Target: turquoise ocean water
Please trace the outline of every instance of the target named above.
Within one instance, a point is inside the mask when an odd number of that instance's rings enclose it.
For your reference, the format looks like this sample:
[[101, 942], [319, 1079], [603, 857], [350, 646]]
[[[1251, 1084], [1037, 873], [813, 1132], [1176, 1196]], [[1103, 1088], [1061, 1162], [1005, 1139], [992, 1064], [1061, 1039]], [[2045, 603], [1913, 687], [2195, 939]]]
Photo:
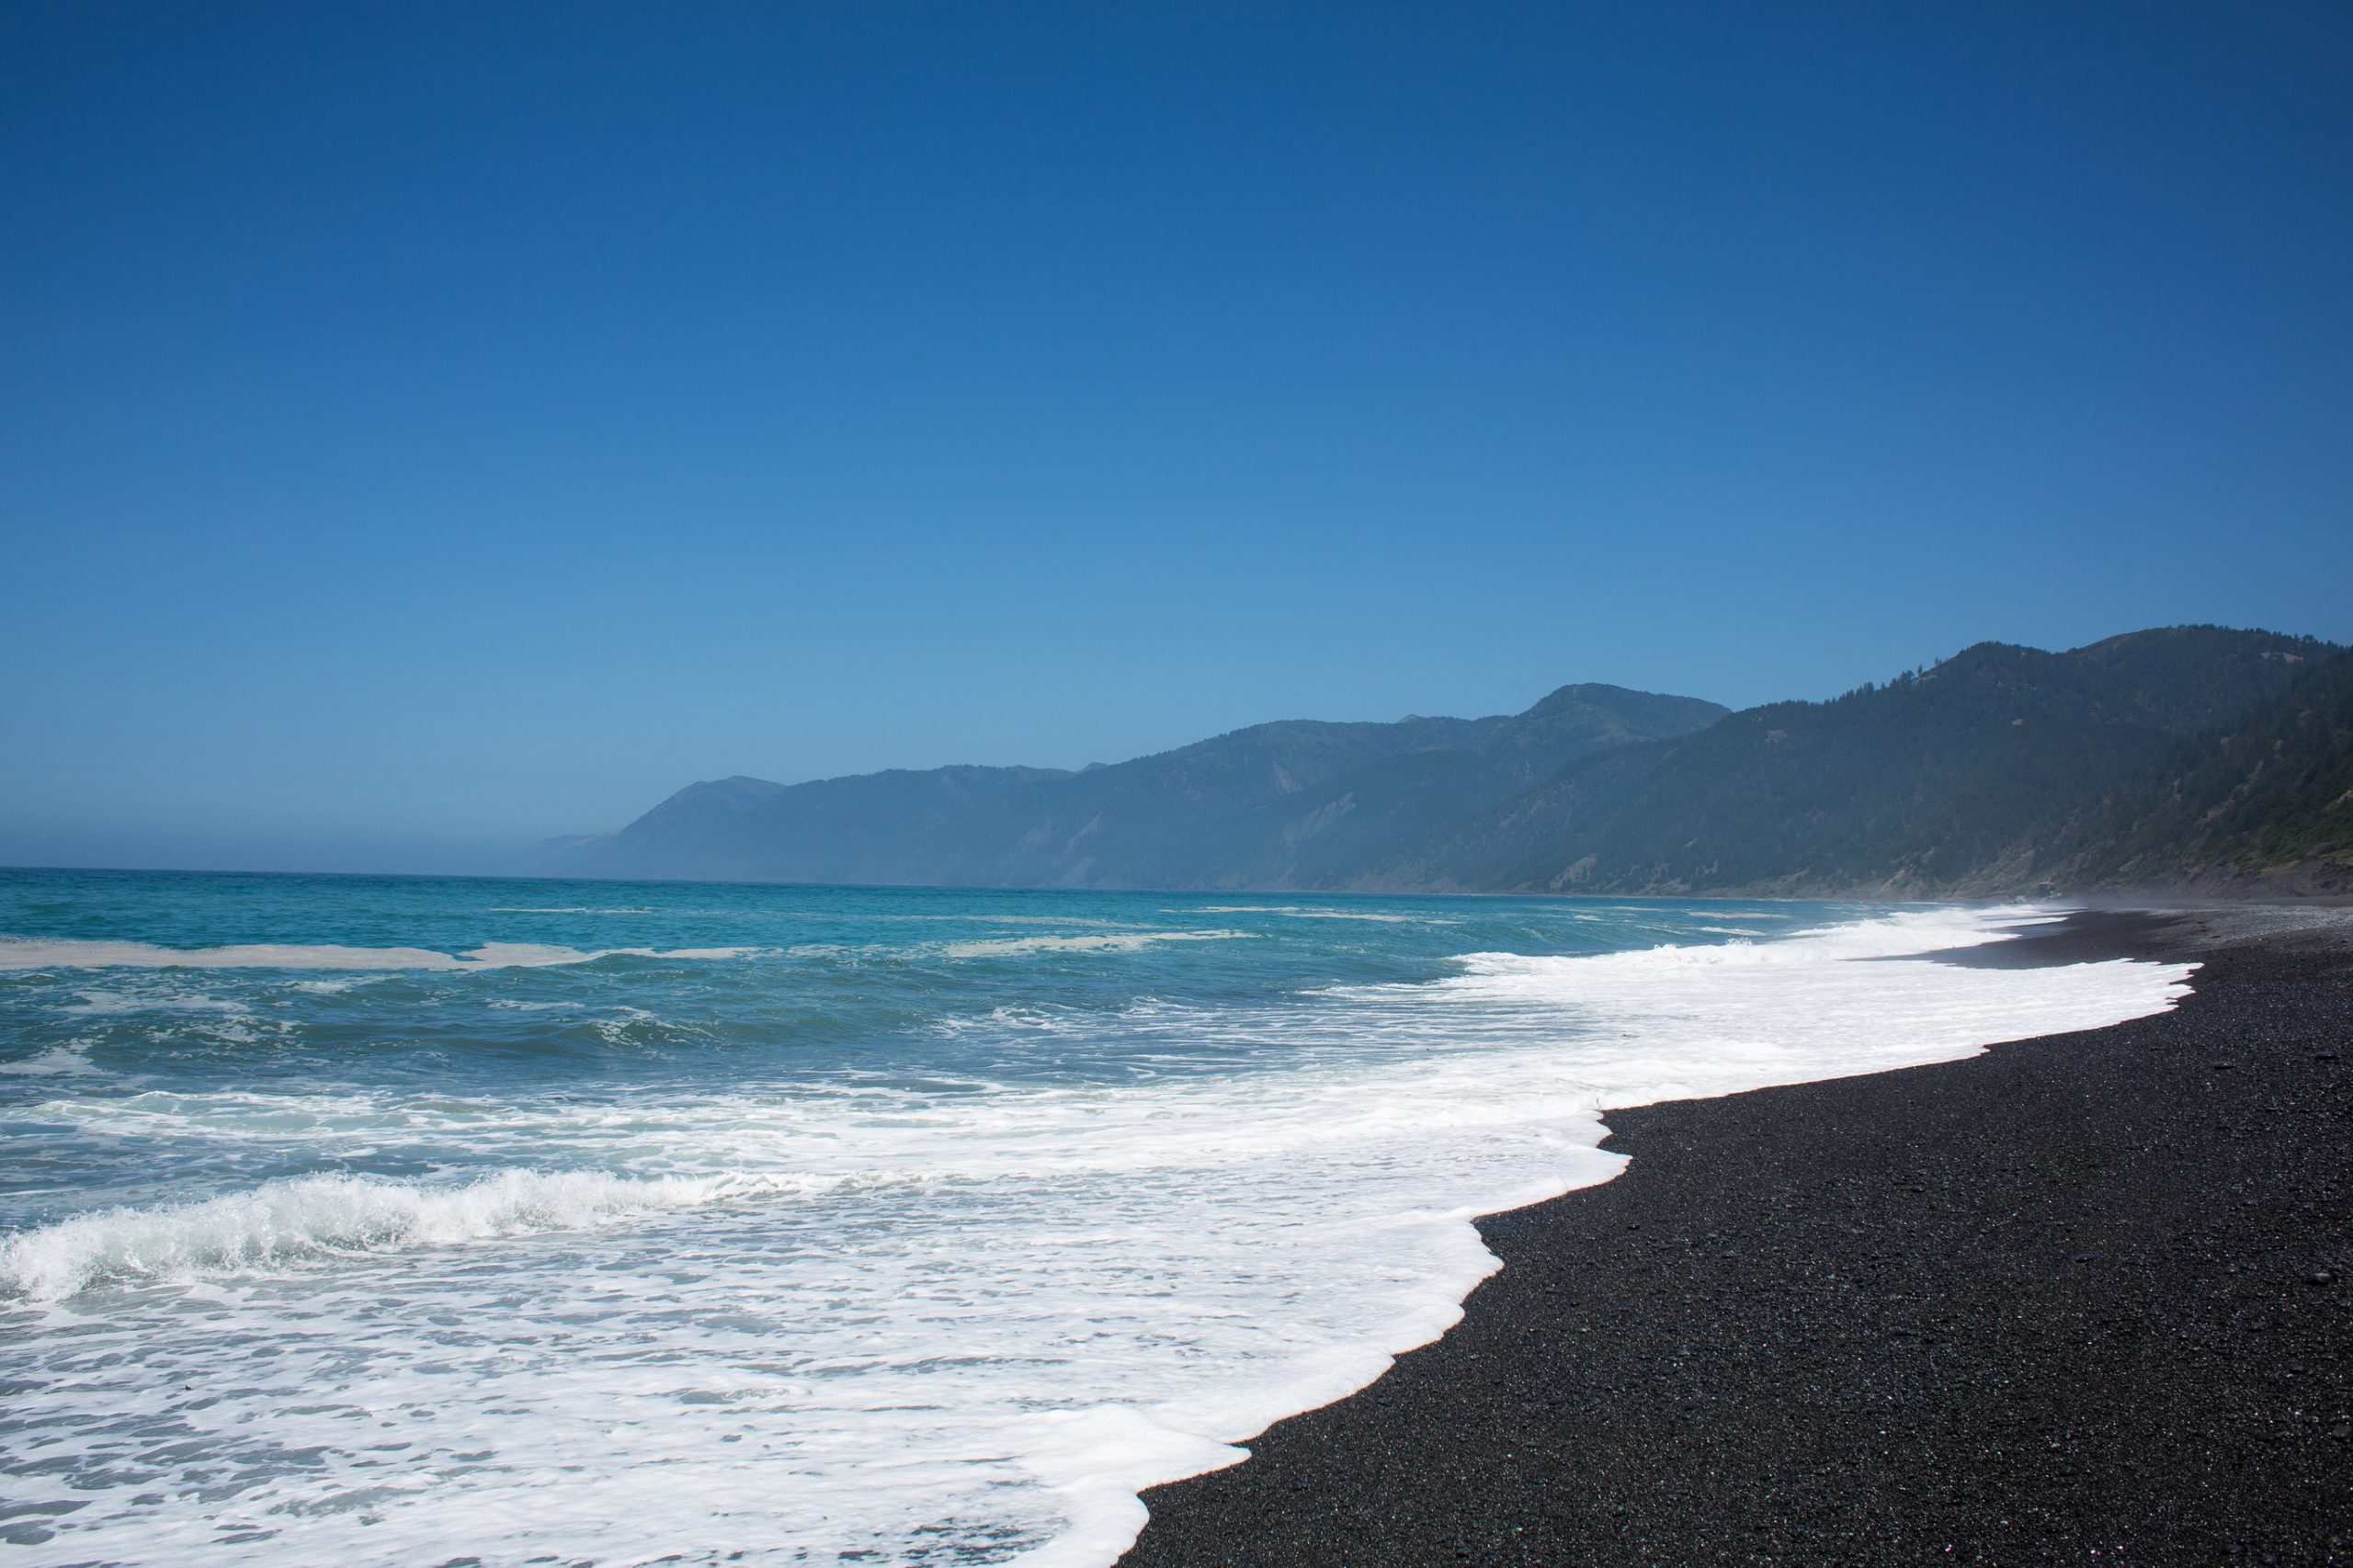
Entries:
[[1992, 1040], [2112, 1021], [2169, 1005], [2187, 977], [2162, 965], [1972, 970], [1915, 956], [1999, 937], [2030, 912], [1861, 905], [995, 892], [19, 871], [0, 886], [0, 1554], [38, 1562], [1109, 1562], [1141, 1523], [1140, 1487], [1225, 1461], [1266, 1422], [1361, 1387], [1398, 1351], [1442, 1331], [1491, 1262], [1468, 1217], [1608, 1176], [1602, 1108], [1962, 1055]]

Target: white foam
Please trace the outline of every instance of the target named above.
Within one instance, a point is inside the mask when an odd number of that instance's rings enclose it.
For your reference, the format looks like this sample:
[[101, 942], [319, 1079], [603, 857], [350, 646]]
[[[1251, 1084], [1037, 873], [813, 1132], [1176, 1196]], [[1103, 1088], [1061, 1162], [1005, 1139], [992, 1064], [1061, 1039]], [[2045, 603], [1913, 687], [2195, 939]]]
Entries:
[[[1079, 923], [1108, 929], [1149, 929], [1142, 923], [1092, 916], [1082, 922], [1067, 915], [1036, 915], [992, 911], [984, 915], [964, 913], [894, 911], [867, 914], [862, 918], [881, 922], [905, 922], [977, 924], [992, 926], [1042, 926], [1067, 927]], [[1163, 910], [1166, 914], [1189, 914], [1197, 911]]]
[[1384, 924], [1420, 924], [1448, 926], [1461, 924], [1456, 920], [1427, 915], [1291, 906], [1202, 906], [1191, 911], [1170, 910], [1165, 913], [1231, 914], [1268, 915], [1294, 918], [1358, 921]]
[[946, 957], [959, 959], [1011, 957], [1037, 953], [1102, 953], [1132, 952], [1168, 943], [1239, 939], [1248, 939], [1250, 933], [1227, 930], [1201, 931], [1140, 931], [988, 938], [938, 944], [933, 950]]
[[494, 906], [489, 913], [503, 913], [545, 915], [644, 915], [662, 913], [653, 906]]
[[23, 1060], [0, 1063], [0, 1074], [26, 1076], [84, 1076], [95, 1074], [98, 1070], [89, 1063], [79, 1042], [74, 1045], [56, 1047]]
[[620, 948], [593, 950], [535, 944], [491, 943], [457, 954], [404, 947], [357, 947], [330, 944], [241, 944], [199, 949], [177, 949], [134, 941], [0, 937], [0, 971], [63, 969], [252, 969], [446, 971], [564, 966], [620, 956], [676, 960], [716, 960], [740, 958], [762, 949], [741, 947], [667, 949]]
[[[2187, 969], [2130, 962], [1993, 970], [1905, 958], [1996, 939], [2020, 912], [1923, 911], [1786, 938], [1576, 958], [1474, 954], [1434, 984], [1339, 987], [1277, 1007], [1138, 1006], [1118, 1018], [1137, 1055], [1247, 1062], [1111, 1086], [845, 1085], [603, 1101], [462, 1099], [354, 1089], [112, 1096], [76, 1087], [18, 1114], [98, 1136], [326, 1161], [392, 1150], [420, 1165], [506, 1165], [479, 1184], [302, 1176], [197, 1203], [107, 1210], [19, 1235], [6, 1257], [21, 1291], [56, 1295], [63, 1327], [0, 1358], [17, 1430], [54, 1439], [39, 1462], [79, 1510], [50, 1519], [58, 1560], [284, 1563], [560, 1560], [926, 1561], [972, 1547], [1033, 1568], [1101, 1568], [1143, 1522], [1140, 1489], [1231, 1460], [1270, 1420], [1344, 1395], [1458, 1319], [1461, 1296], [1496, 1266], [1469, 1219], [1608, 1178], [1623, 1162], [1599, 1149], [1605, 1108], [1953, 1059], [2002, 1039], [2095, 1027], [2165, 1008], [2186, 991]], [[1011, 1007], [966, 1027], [1035, 1029], [1063, 1015]], [[210, 1281], [178, 1293], [104, 1285], [182, 1278]]]
[[101, 1282], [215, 1278], [276, 1271], [325, 1257], [391, 1252], [587, 1227], [624, 1218], [805, 1189], [789, 1176], [629, 1178], [598, 1172], [547, 1172], [498, 1170], [460, 1185], [424, 1186], [343, 1173], [292, 1178], [202, 1201], [106, 1209], [0, 1240], [0, 1290], [34, 1301], [58, 1301]]
[[193, 992], [151, 986], [129, 991], [77, 990], [78, 1002], [59, 1006], [58, 1011], [66, 1016], [100, 1017], [161, 1011], [199, 1014], [247, 1015], [252, 1009], [242, 1001]]

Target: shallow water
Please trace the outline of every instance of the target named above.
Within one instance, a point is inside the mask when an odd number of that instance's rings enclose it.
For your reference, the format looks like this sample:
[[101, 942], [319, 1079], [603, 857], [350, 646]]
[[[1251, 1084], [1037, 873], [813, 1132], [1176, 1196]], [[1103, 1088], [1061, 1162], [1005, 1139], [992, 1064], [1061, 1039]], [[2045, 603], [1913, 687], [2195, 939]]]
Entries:
[[1996, 939], [2023, 912], [1863, 905], [1083, 893], [0, 872], [0, 1535], [24, 1562], [1108, 1563], [1142, 1521], [1139, 1488], [1224, 1461], [1271, 1419], [1342, 1395], [1453, 1322], [1461, 1295], [1494, 1266], [1468, 1218], [1608, 1177], [1599, 1108], [1963, 1056], [1991, 1041], [2111, 1022], [2170, 1006], [2187, 971], [2128, 962], [2023, 970], [1865, 961]]

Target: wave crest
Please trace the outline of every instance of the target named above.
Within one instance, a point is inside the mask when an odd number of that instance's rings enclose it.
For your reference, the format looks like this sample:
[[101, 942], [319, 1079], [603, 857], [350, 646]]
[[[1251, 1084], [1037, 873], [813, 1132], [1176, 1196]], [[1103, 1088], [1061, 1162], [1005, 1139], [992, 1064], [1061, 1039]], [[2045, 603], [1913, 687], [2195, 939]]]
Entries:
[[805, 1189], [813, 1183], [790, 1176], [714, 1176], [631, 1177], [604, 1173], [503, 1169], [460, 1186], [427, 1186], [351, 1174], [324, 1174], [268, 1182], [248, 1191], [192, 1202], [107, 1209], [23, 1232], [0, 1241], [0, 1291], [34, 1301], [57, 1301], [99, 1283], [152, 1279], [186, 1280], [271, 1271], [307, 1261], [585, 1228], [622, 1219]]
[[935, 950], [947, 958], [966, 959], [1013, 957], [1037, 953], [1119, 953], [1141, 951], [1164, 943], [1247, 939], [1251, 933], [1229, 930], [1197, 931], [1132, 931], [1029, 937], [983, 938], [941, 944]]
[[326, 944], [242, 944], [199, 949], [178, 949], [135, 941], [0, 937], [0, 971], [70, 968], [217, 969], [253, 968], [301, 970], [456, 971], [572, 965], [620, 955], [676, 960], [711, 960], [739, 958], [763, 950], [746, 947], [667, 949], [624, 948], [592, 950], [538, 944], [491, 943], [458, 954], [405, 947], [373, 948]]

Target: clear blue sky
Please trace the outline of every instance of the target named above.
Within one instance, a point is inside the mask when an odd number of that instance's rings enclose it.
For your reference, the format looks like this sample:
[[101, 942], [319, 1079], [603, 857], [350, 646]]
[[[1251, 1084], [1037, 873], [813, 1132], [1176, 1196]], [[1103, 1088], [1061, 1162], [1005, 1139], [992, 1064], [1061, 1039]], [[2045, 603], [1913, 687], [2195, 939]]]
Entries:
[[2143, 625], [2204, 619], [2353, 639], [2353, 6], [2106, 5], [957, 6], [136, 6], [14, 0], [0, 28], [0, 862], [462, 869], [519, 841], [617, 825], [687, 780], [745, 772], [783, 779], [934, 763], [1111, 761], [1265, 719], [1515, 710], [1566, 680], [1597, 679], [1741, 703], [1831, 693], [1990, 637], [2061, 647]]

